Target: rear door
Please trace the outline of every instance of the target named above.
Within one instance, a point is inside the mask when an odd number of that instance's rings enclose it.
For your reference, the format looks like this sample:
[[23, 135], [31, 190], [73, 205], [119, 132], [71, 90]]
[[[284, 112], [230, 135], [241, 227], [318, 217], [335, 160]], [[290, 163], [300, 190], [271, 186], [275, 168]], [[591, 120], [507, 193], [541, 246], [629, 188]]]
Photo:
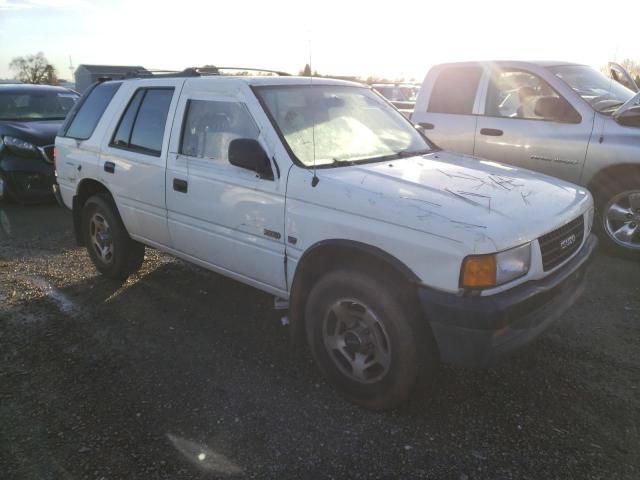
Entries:
[[561, 92], [562, 85], [552, 85], [539, 75], [520, 67], [496, 66], [492, 68], [481, 102], [481, 109], [476, 128], [475, 156], [481, 157], [539, 171], [572, 182], [579, 182], [592, 130], [594, 111], [587, 106], [581, 107], [581, 103], [575, 108]]
[[128, 89], [121, 97], [122, 103], [118, 114], [114, 116], [104, 138], [99, 170], [100, 179], [112, 193], [118, 206], [121, 216], [129, 233], [134, 237], [159, 246], [171, 246], [166, 217], [165, 180], [166, 161], [169, 144], [168, 138], [177, 102], [184, 79], [165, 79], [126, 83], [122, 87]]
[[483, 77], [483, 68], [479, 63], [469, 65], [443, 65], [435, 67], [431, 70], [422, 87], [422, 91], [428, 94], [419, 96], [412, 118], [413, 123], [418, 124], [424, 129], [427, 136], [439, 146], [445, 149], [466, 154], [472, 154], [474, 150], [474, 138], [476, 127], [477, 100], [480, 84]]
[[257, 139], [272, 160], [275, 155], [271, 147], [276, 141], [267, 119], [252, 93], [244, 83], [236, 85], [204, 79], [187, 80], [179, 103], [172, 135], [167, 174], [167, 200], [169, 229], [175, 249], [214, 269], [265, 290], [286, 290], [284, 262], [284, 199], [286, 180], [280, 177], [277, 167], [272, 163], [273, 179], [261, 178], [254, 172], [230, 164], [228, 160], [229, 142], [236, 138]]

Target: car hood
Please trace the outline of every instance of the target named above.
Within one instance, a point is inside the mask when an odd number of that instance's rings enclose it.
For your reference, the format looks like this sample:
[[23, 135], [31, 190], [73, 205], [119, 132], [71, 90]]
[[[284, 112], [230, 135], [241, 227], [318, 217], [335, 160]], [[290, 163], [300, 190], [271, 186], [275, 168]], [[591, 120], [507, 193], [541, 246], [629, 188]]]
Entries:
[[64, 120], [44, 120], [40, 121], [0, 121], [0, 135], [4, 135], [13, 136], [32, 143], [38, 146], [50, 145], [53, 144], [58, 130], [62, 124]]
[[465, 244], [472, 253], [486, 253], [507, 249], [532, 240], [559, 227], [583, 213], [592, 205], [591, 195], [584, 188], [538, 173], [473, 157], [438, 151], [430, 154], [393, 161], [319, 170], [320, 181], [318, 187], [324, 183], [323, 190], [333, 190], [322, 197], [328, 206], [414, 229]]

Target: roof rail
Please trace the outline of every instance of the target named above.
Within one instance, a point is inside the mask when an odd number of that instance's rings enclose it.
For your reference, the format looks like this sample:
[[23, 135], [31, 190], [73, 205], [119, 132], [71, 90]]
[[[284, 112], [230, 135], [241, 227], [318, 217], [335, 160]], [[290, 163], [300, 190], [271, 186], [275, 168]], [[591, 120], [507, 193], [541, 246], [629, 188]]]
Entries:
[[289, 73], [281, 71], [266, 69], [257, 68], [243, 67], [214, 67], [217, 71], [224, 70], [232, 70], [243, 71], [272, 73], [281, 76], [292, 76]]
[[190, 67], [181, 71], [165, 70], [149, 70], [128, 72], [124, 75], [123, 79], [148, 78], [163, 78], [186, 77], [197, 77], [209, 75], [223, 75], [220, 70], [229, 70], [253, 72], [260, 72], [271, 73], [280, 76], [290, 76], [290, 74], [282, 71], [247, 67], [219, 67], [211, 65], [202, 67]]
[[201, 75], [194, 69], [192, 68], [187, 68], [181, 71], [163, 70], [149, 70], [143, 71], [129, 72], [123, 77], [124, 79], [143, 78], [163, 78], [186, 77], [196, 77]]

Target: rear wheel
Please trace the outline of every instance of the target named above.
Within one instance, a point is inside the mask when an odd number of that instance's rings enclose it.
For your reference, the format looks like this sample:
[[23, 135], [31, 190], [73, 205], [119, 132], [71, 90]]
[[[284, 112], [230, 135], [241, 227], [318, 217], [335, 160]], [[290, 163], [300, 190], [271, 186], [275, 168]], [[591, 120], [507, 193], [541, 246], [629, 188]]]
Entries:
[[82, 224], [84, 239], [89, 255], [96, 268], [105, 276], [116, 279], [125, 279], [140, 268], [143, 262], [145, 249], [144, 245], [130, 238], [109, 196], [104, 194], [98, 194], [88, 199], [83, 208], [82, 215]]
[[355, 270], [337, 270], [322, 277], [312, 289], [306, 305], [305, 318], [308, 341], [313, 355], [322, 373], [343, 395], [356, 404], [375, 410], [393, 408], [406, 399], [419, 383], [428, 382], [435, 376], [438, 359], [434, 341], [426, 321], [417, 318], [414, 306], [403, 293], [394, 288], [391, 284]]
[[633, 176], [617, 181], [616, 187], [597, 194], [599, 206], [599, 226], [605, 245], [611, 250], [622, 255], [640, 258], [640, 177]]

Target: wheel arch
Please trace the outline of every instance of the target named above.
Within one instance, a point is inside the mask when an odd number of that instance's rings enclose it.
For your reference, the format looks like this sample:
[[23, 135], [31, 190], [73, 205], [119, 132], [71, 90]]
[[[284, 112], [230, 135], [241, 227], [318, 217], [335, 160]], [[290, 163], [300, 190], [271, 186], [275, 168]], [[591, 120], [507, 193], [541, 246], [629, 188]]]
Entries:
[[[81, 230], [82, 214], [82, 210], [86, 202], [91, 196], [102, 193], [108, 195], [113, 202], [113, 196], [106, 186], [101, 182], [92, 178], [85, 178], [78, 184], [75, 195], [72, 200], [72, 212], [74, 233], [77, 245], [82, 246], [84, 245], [84, 241]], [[116, 213], [118, 213], [116, 208]]]
[[598, 195], [604, 192], [612, 190], [619, 183], [621, 178], [627, 178], [631, 175], [632, 176], [640, 177], [640, 163], [619, 163], [602, 168], [595, 173], [586, 183], [587, 187], [593, 194], [597, 201], [599, 200]]
[[420, 281], [419, 277], [402, 261], [380, 248], [363, 242], [345, 239], [329, 239], [316, 242], [304, 252], [297, 264], [290, 292], [289, 305], [289, 312], [292, 341], [298, 342], [304, 334], [304, 311], [307, 297], [315, 282], [324, 274], [341, 265], [349, 265], [366, 270], [373, 274], [379, 273], [398, 282], [402, 282], [406, 285], [411, 286], [410, 294], [418, 296], [416, 286]]

